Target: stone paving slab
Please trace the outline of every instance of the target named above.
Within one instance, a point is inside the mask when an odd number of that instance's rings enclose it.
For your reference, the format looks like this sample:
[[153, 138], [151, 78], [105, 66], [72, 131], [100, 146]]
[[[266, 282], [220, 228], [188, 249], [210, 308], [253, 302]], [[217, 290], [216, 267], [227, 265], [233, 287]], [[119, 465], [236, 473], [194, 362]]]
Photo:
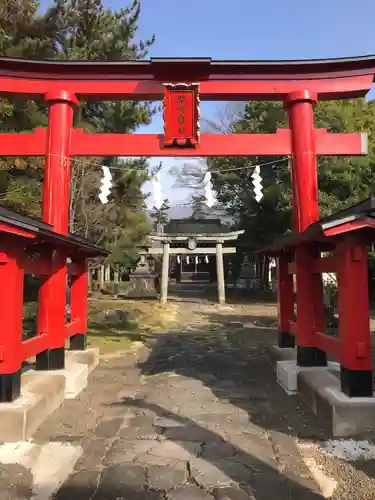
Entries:
[[[259, 347], [264, 340], [254, 334], [254, 345], [248, 349], [240, 348], [230, 341], [227, 328], [207, 330], [207, 321], [199, 311], [199, 305], [185, 304], [178, 326], [173, 330], [158, 337], [141, 356], [137, 367], [135, 357], [125, 356], [103, 361], [93, 373], [87, 389], [75, 401], [68, 401], [41, 427], [36, 436], [36, 442], [56, 441], [77, 443], [83, 450], [68, 478], [52, 500], [316, 500], [322, 498], [315, 482], [305, 465], [296, 446], [297, 426], [289, 428], [292, 421], [308, 423], [310, 432], [319, 435], [320, 430], [312, 417], [297, 418], [303, 416], [294, 399], [289, 399], [276, 384], [273, 373]], [[26, 484], [8, 500], [31, 500]]]

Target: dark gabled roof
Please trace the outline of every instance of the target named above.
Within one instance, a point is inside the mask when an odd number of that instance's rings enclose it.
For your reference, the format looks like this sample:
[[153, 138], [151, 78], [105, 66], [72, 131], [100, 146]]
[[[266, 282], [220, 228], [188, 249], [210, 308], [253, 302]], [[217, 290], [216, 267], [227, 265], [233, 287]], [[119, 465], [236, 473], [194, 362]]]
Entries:
[[[348, 230], [337, 231], [335, 235], [333, 229], [348, 224], [353, 227], [365, 229], [370, 229], [374, 232], [375, 220], [375, 197], [369, 197], [363, 201], [317, 221], [309, 226], [304, 232], [298, 233], [293, 232], [278, 240], [270, 246], [260, 250], [256, 253], [263, 254], [275, 255], [289, 248], [290, 249], [303, 242], [312, 242], [329, 243], [331, 236], [345, 233]], [[361, 227], [357, 224], [362, 221], [369, 221]]]
[[230, 232], [230, 229], [222, 223], [221, 219], [171, 219], [168, 224], [164, 225], [164, 234], [182, 234], [180, 235], [192, 234], [190, 235], [198, 234], [202, 235], [219, 234]]
[[375, 197], [370, 197], [357, 204], [350, 206], [345, 209], [340, 210], [340, 211], [329, 216], [319, 220], [317, 223], [324, 224], [328, 223], [337, 219], [341, 219], [345, 217], [350, 217], [354, 215], [371, 216], [375, 216]]
[[11, 220], [18, 223], [17, 226], [25, 229], [29, 229], [31, 227], [40, 229], [53, 231], [52, 226], [44, 222], [39, 219], [32, 217], [23, 215], [0, 206], [0, 220], [6, 222]]
[[9, 210], [3, 207], [0, 207], [0, 222], [11, 225], [38, 235], [47, 239], [59, 242], [66, 246], [72, 247], [85, 253], [96, 256], [106, 256], [109, 252], [99, 248], [89, 242], [87, 239], [70, 234], [66, 236], [57, 233], [53, 230], [52, 226], [38, 219], [20, 214]]

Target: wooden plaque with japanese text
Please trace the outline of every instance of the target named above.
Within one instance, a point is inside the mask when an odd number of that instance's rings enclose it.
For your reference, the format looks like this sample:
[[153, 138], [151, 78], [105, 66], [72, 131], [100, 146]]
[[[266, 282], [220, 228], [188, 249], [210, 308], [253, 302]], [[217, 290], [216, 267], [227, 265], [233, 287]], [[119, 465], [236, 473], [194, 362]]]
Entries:
[[172, 84], [167, 82], [164, 86], [164, 145], [169, 146], [193, 146], [199, 143], [199, 83], [194, 83], [188, 84], [182, 83]]

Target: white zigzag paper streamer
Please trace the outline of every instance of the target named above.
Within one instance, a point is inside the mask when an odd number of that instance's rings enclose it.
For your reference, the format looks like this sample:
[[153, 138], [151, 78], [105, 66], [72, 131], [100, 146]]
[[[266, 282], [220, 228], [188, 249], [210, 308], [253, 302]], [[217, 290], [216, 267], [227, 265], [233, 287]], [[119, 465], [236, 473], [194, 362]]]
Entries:
[[112, 184], [112, 175], [109, 168], [106, 166], [102, 166], [103, 177], [101, 180], [100, 192], [98, 197], [102, 204], [106, 204], [108, 201], [108, 196], [110, 195]]
[[254, 187], [253, 191], [254, 191], [256, 202], [257, 200], [258, 204], [263, 197], [262, 187], [262, 178], [260, 175], [260, 168], [258, 164], [255, 168], [253, 173], [251, 177], [253, 178], [252, 183]]
[[217, 202], [217, 201], [213, 188], [211, 180], [211, 173], [206, 171], [203, 181], [205, 196], [206, 201], [206, 205], [210, 208], [212, 208]]

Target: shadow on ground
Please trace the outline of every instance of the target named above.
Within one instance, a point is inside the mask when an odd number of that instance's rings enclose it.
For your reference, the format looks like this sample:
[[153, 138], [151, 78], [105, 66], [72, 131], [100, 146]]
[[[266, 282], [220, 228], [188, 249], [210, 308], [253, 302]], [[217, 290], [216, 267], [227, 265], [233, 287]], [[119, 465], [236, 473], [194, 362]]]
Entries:
[[[189, 481], [194, 484], [197, 476], [192, 471], [197, 460], [205, 460], [239, 485], [257, 500], [270, 500], [276, 498], [283, 500], [310, 500], [322, 498], [317, 492], [317, 487], [300, 457], [292, 435], [301, 439], [322, 439], [326, 437], [324, 432], [313, 417], [301, 407], [295, 397], [288, 397], [275, 382], [275, 375], [265, 355], [265, 345], [274, 343], [276, 333], [269, 328], [235, 329], [235, 323], [250, 323], [252, 318], [246, 315], [222, 315], [218, 313], [206, 313], [209, 332], [205, 328], [193, 327], [188, 331], [173, 331], [148, 340], [151, 351], [147, 360], [139, 365], [143, 376], [153, 376], [146, 382], [151, 385], [153, 379], [157, 380], [152, 397], [149, 392], [132, 399], [125, 398], [115, 405], [123, 405], [136, 414], [135, 423], [141, 417], [152, 420], [154, 432], [162, 439], [172, 440], [189, 450], [197, 452], [197, 442], [200, 446], [197, 458], [187, 463]], [[234, 411], [233, 420], [217, 413], [219, 406], [214, 403], [203, 408], [198, 394], [192, 396], [187, 409], [182, 404], [180, 396], [188, 379], [201, 382], [202, 386], [210, 389], [219, 402], [231, 404], [246, 416], [246, 421], [236, 418], [240, 415]], [[214, 494], [217, 499], [243, 499], [239, 496], [225, 496], [223, 490]], [[172, 427], [155, 424], [160, 418], [174, 423]], [[243, 332], [249, 337], [244, 349], [243, 344]], [[255, 319], [269, 324], [269, 317]], [[162, 377], [173, 372], [176, 378]], [[219, 431], [228, 428], [228, 436]], [[277, 460], [272, 459], [271, 448]]]
[[[149, 358], [140, 367], [144, 375], [154, 375], [166, 372], [172, 372], [201, 381], [210, 388], [217, 398], [227, 401], [247, 411], [251, 422], [261, 424], [263, 428], [282, 432], [302, 438], [326, 439], [327, 435], [315, 418], [299, 401], [296, 396], [288, 396], [275, 380], [275, 374], [266, 354], [268, 346], [276, 345], [276, 330], [269, 327], [272, 321], [268, 316], [227, 315], [214, 312], [201, 315], [207, 319], [208, 330], [195, 327], [188, 331], [172, 331], [161, 336], [149, 337], [148, 342], [152, 349]], [[240, 325], [252, 323], [255, 327], [244, 328]]]
[[[169, 411], [159, 405], [148, 403], [146, 399], [124, 400], [118, 404], [127, 406], [130, 410], [139, 409], [141, 416], [153, 415], [174, 423], [172, 427], [154, 426], [154, 430], [163, 438], [177, 443], [191, 453], [197, 453], [197, 457], [186, 462], [187, 474], [187, 484], [194, 485], [202, 491], [206, 487], [219, 500], [244, 500], [253, 498], [257, 500], [273, 500], [277, 490], [279, 500], [313, 500], [322, 498], [318, 492], [313, 490], [317, 486], [308, 479], [308, 471], [290, 456], [288, 465], [284, 467], [282, 473], [278, 470], [279, 463], [268, 454], [268, 443], [262, 440], [259, 435], [247, 426], [248, 434], [243, 431], [236, 436], [241, 440], [245, 439], [249, 441], [249, 447], [258, 451], [256, 455], [244, 451], [247, 445], [236, 446], [232, 441], [232, 436], [227, 439], [190, 419]], [[212, 491], [212, 470], [201, 464], [204, 462], [211, 464], [216, 472], [219, 471], [233, 482], [233, 486], [218, 487]], [[282, 439], [275, 454], [291, 453], [291, 448], [283, 449]], [[248, 494], [241, 496], [235, 485], [239, 485], [242, 492]], [[194, 498], [198, 500], [205, 497], [197, 495], [198, 489]], [[169, 498], [180, 498], [170, 493]], [[189, 498], [182, 495], [181, 499]], [[308, 483], [306, 487], [303, 483]]]
[[[288, 396], [276, 383], [275, 374], [266, 357], [266, 347], [275, 343], [276, 333], [272, 326], [275, 316], [275, 306], [223, 308], [209, 305], [203, 300], [201, 308], [190, 300], [179, 306], [180, 314], [177, 325], [166, 334], [144, 335], [140, 338], [148, 347], [136, 366], [134, 355], [130, 353], [103, 361], [93, 373], [88, 388], [77, 401], [65, 402], [36, 435], [38, 441], [68, 441], [82, 447], [83, 453], [74, 470], [55, 496], [55, 500], [288, 500], [318, 500], [322, 497], [297, 448], [296, 439], [307, 442], [324, 440], [328, 437], [311, 413], [301, 406], [297, 398]], [[365, 474], [371, 475], [370, 469], [354, 479], [351, 470], [345, 478], [340, 463], [331, 476], [337, 479], [339, 484], [332, 499], [338, 500], [371, 498], [372, 490]]]

